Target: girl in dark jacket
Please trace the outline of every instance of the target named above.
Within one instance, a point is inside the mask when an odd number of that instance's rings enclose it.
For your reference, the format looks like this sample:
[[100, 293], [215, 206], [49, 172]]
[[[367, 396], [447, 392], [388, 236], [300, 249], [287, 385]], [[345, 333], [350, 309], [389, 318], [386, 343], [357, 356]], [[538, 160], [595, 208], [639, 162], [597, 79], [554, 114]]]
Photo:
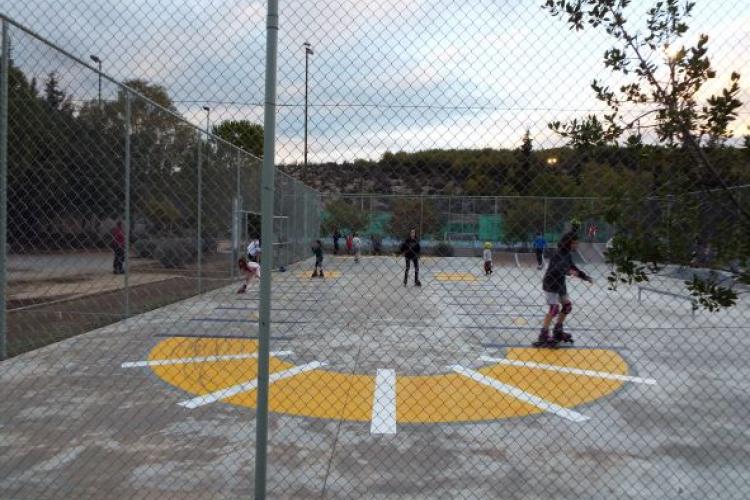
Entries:
[[[570, 274], [592, 284], [591, 278], [582, 270], [573, 264], [571, 253], [576, 249], [578, 237], [576, 233], [571, 231], [563, 236], [559, 244], [556, 253], [552, 256], [543, 279], [543, 288], [549, 309], [544, 318], [543, 325], [538, 339], [533, 345], [537, 347], [554, 346], [561, 342], [573, 342], [572, 335], [563, 331], [563, 324], [566, 317], [572, 310], [572, 304], [567, 294], [566, 281], [566, 275]], [[554, 317], [558, 317], [550, 338], [549, 327]]]

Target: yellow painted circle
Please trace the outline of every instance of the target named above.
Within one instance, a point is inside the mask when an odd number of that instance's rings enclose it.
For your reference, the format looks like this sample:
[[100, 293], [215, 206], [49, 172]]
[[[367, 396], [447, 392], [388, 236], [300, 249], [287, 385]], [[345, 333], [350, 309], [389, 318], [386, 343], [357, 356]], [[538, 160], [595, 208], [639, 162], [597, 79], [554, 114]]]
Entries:
[[[429, 423], [492, 420], [542, 413], [541, 409], [453, 372], [430, 376], [398, 376], [396, 383], [396, 417], [398, 423]], [[171, 338], [158, 343], [149, 354], [149, 361], [185, 359], [184, 363], [150, 367], [155, 374], [168, 383], [196, 396], [210, 394], [257, 378], [257, 359], [242, 359], [195, 362], [191, 360], [208, 357], [256, 353], [258, 341], [239, 339], [211, 339]], [[343, 373], [324, 369], [317, 369], [271, 383], [269, 393], [269, 407], [271, 411], [293, 415], [354, 421], [367, 421], [371, 419], [375, 386], [375, 375]], [[606, 396], [623, 385], [623, 381], [598, 378], [570, 373], [562, 373], [524, 366], [512, 366], [494, 363], [476, 370], [482, 375], [512, 386], [562, 407], [571, 408]], [[505, 359], [626, 375], [629, 368], [623, 358], [614, 351], [595, 349], [554, 349], [510, 348]], [[252, 408], [256, 406], [256, 390], [251, 390], [222, 400], [227, 403]], [[294, 364], [272, 356], [270, 362], [271, 374], [291, 369]]]

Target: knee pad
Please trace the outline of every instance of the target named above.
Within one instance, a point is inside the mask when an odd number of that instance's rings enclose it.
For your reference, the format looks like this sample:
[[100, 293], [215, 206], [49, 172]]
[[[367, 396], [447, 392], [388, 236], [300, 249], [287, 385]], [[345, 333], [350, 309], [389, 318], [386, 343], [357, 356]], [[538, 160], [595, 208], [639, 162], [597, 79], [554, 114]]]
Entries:
[[562, 305], [562, 313], [565, 314], [569, 314], [572, 310], [572, 303], [568, 302]]
[[553, 317], [557, 316], [558, 315], [560, 311], [560, 307], [559, 304], [555, 304], [553, 305], [549, 305], [549, 314]]

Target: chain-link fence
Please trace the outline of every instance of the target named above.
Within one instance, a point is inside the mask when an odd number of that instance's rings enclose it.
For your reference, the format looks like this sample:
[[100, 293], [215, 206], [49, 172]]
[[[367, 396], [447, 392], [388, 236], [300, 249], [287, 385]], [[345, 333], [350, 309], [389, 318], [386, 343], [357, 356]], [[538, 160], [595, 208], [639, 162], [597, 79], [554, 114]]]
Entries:
[[[1, 228], [3, 305], [0, 386], [0, 498], [621, 498], [744, 498], [750, 495], [747, 366], [750, 235], [749, 25], [745, 2], [607, 1], [485, 2], [283, 2], [279, 15], [278, 48], [264, 37], [276, 31], [272, 5], [231, 1], [82, 5], [50, 0], [11, 3], [3, 20], [3, 97], [0, 113], [0, 177], [6, 198]], [[264, 136], [276, 143], [274, 184], [263, 173]], [[278, 56], [278, 83], [263, 92]]]

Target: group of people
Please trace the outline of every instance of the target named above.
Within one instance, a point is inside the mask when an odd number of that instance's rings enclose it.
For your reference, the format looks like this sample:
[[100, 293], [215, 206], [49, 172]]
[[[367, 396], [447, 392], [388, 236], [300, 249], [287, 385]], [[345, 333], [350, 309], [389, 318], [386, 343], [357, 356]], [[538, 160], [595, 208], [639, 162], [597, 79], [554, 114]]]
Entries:
[[[592, 278], [572, 262], [572, 254], [578, 246], [578, 226], [574, 223], [569, 231], [564, 233], [551, 257], [542, 281], [542, 287], [548, 308], [543, 319], [540, 333], [533, 345], [537, 347], [553, 347], [563, 342], [573, 343], [573, 336], [564, 330], [564, 323], [573, 308], [567, 289], [566, 276], [576, 277], [589, 283], [593, 283]], [[405, 262], [403, 285], [407, 286], [411, 267], [414, 269], [414, 284], [417, 288], [422, 286], [419, 276], [419, 261], [421, 254], [421, 246], [415, 229], [411, 229], [408, 235], [398, 248], [398, 254], [404, 256]], [[248, 246], [248, 258], [241, 257], [238, 264], [245, 277], [245, 282], [237, 293], [244, 293], [250, 280], [256, 277], [260, 279], [260, 267], [257, 261], [260, 253], [260, 242], [256, 241]], [[317, 239], [313, 242], [311, 250], [315, 258], [312, 278], [324, 278], [323, 263], [323, 246], [321, 240]], [[547, 244], [540, 232], [534, 242], [534, 249], [537, 256], [538, 268], [542, 269], [543, 263], [542, 256]], [[491, 243], [487, 242], [484, 246], [483, 257], [485, 275], [493, 274]], [[355, 231], [352, 235], [352, 247], [355, 251], [355, 260], [358, 261], [361, 248], [361, 242]], [[334, 235], [334, 254], [338, 249], [336, 231]], [[254, 254], [249, 255], [252, 247]]]
[[[345, 247], [348, 256], [354, 254], [355, 258], [355, 262], [359, 262], [359, 259], [361, 251], [362, 242], [356, 231], [345, 235]], [[333, 243], [334, 255], [338, 255], [340, 247], [339, 242], [342, 236], [337, 227], [335, 228], [332, 235]]]

